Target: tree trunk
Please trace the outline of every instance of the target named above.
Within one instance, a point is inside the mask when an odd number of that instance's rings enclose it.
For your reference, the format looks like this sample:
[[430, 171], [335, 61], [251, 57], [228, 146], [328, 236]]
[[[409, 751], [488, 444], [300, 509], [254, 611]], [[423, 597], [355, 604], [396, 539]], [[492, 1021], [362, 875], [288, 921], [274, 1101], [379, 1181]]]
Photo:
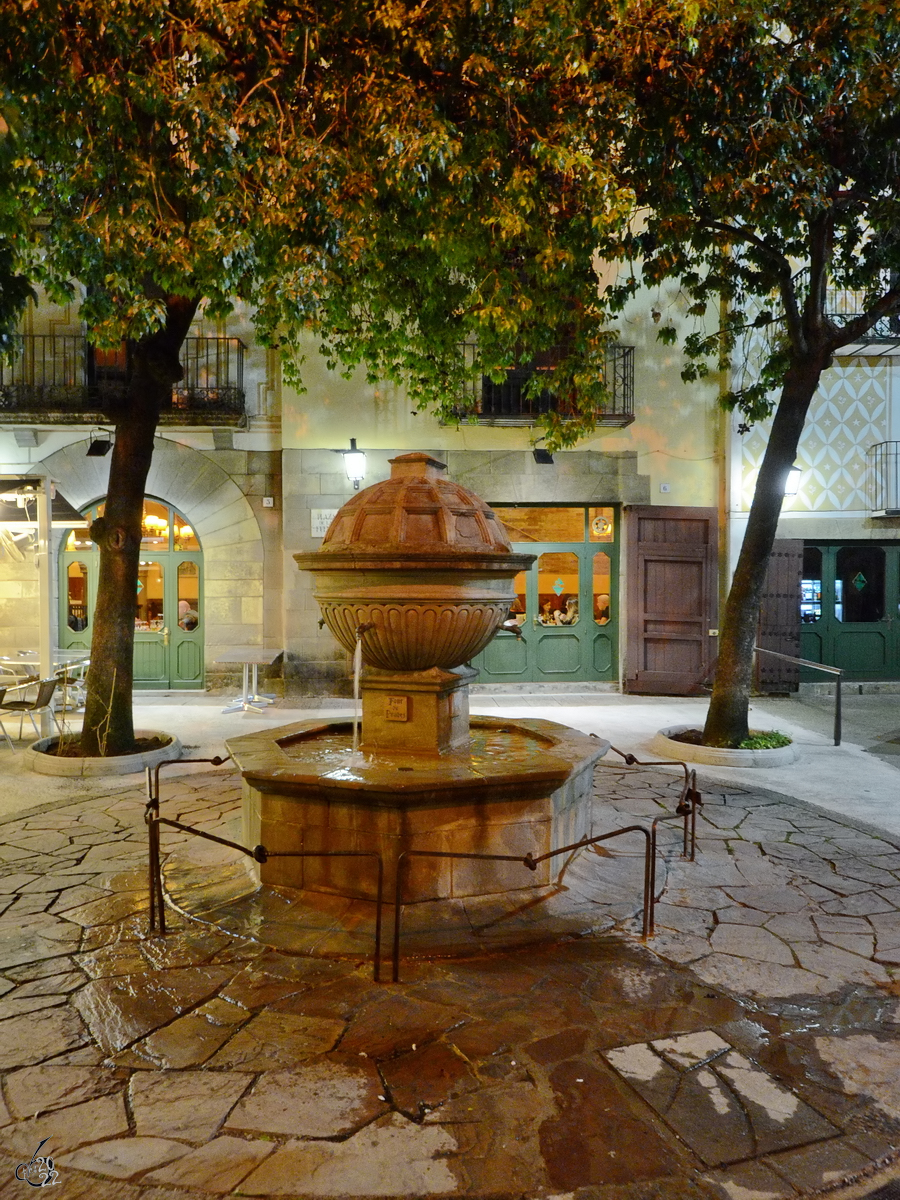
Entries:
[[815, 353], [794, 362], [787, 371], [755, 490], [745, 534], [720, 625], [719, 652], [713, 689], [703, 736], [703, 745], [736, 748], [748, 735], [748, 711], [753, 672], [753, 657], [759, 618], [760, 601], [784, 496], [787, 475], [793, 464], [809, 407], [828, 359], [824, 353]]
[[144, 492], [151, 461], [155, 434], [162, 407], [170, 401], [172, 387], [183, 375], [178, 357], [199, 300], [171, 295], [166, 298], [167, 319], [164, 328], [140, 341], [132, 348], [131, 370], [122, 410], [115, 415], [115, 437], [104, 513], [91, 527], [91, 536], [100, 548], [99, 578], [81, 745], [84, 755], [98, 757], [131, 753], [135, 745], [132, 709], [133, 656], [135, 615]]

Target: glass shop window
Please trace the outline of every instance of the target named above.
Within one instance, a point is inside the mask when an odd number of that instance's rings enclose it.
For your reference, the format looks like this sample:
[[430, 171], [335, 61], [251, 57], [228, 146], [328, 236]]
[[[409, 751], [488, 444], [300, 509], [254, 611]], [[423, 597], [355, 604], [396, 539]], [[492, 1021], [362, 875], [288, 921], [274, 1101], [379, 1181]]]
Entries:
[[540, 555], [538, 561], [538, 624], [563, 626], [576, 624], [579, 619], [579, 560], [577, 554], [566, 552], [550, 552]]
[[822, 550], [816, 547], [805, 547], [803, 553], [803, 562], [801, 583], [800, 616], [801, 625], [818, 622], [822, 615]]
[[835, 618], [845, 623], [869, 623], [882, 620], [885, 612], [885, 551], [877, 546], [844, 546], [838, 550], [836, 558], [835, 587]]
[[178, 613], [178, 624], [181, 629], [187, 632], [191, 632], [197, 629], [200, 623], [199, 572], [198, 565], [194, 562], [180, 562], [177, 569]]
[[186, 520], [173, 511], [172, 518], [172, 527], [174, 550], [183, 552], [200, 550], [200, 544], [192, 528]]
[[582, 543], [584, 539], [584, 507], [499, 507], [493, 506], [493, 512], [506, 528], [510, 541], [514, 543], [530, 542], [547, 543]]
[[598, 552], [593, 556], [592, 591], [593, 616], [596, 623], [600, 625], [604, 625], [609, 622], [611, 615], [611, 581], [610, 558], [605, 552]]
[[164, 573], [163, 566], [157, 562], [142, 560], [139, 564], [136, 609], [135, 628], [136, 632], [161, 632], [165, 624], [164, 601]]
[[513, 585], [517, 597], [510, 607], [509, 620], [515, 620], [516, 624], [520, 626], [524, 624], [527, 616], [526, 589], [527, 572], [521, 570], [515, 577]]
[[143, 506], [141, 547], [144, 552], [148, 550], [167, 551], [169, 547], [169, 511], [168, 507], [151, 500], [145, 500]]
[[85, 630], [88, 624], [88, 568], [84, 562], [73, 562], [68, 565], [67, 572], [67, 626], [76, 633]]
[[90, 537], [87, 524], [83, 526], [78, 526], [70, 530], [65, 546], [65, 551], [72, 552], [93, 547]]
[[615, 536], [614, 509], [610, 507], [590, 507], [588, 511], [588, 519], [589, 541], [594, 542], [613, 542]]

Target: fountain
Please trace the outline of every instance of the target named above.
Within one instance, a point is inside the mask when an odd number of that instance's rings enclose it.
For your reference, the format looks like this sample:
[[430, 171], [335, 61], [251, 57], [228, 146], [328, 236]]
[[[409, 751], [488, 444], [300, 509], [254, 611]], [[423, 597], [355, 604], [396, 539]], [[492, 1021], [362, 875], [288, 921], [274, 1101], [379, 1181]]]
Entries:
[[[315, 593], [325, 621], [340, 644], [362, 658], [362, 728], [357, 751], [351, 722], [311, 720], [227, 740], [243, 779], [243, 843], [307, 855], [303, 857], [274, 857], [253, 866], [261, 886], [303, 893], [305, 902], [333, 912], [334, 896], [371, 902], [376, 888], [375, 873], [358, 857], [317, 857], [322, 851], [377, 852], [383, 859], [385, 894], [391, 897], [400, 856], [408, 856], [405, 903], [468, 901], [512, 894], [522, 903], [550, 882], [549, 862], [532, 873], [522, 869], [521, 856], [538, 856], [589, 836], [593, 768], [607, 744], [546, 720], [512, 721], [469, 716], [468, 686], [477, 673], [465, 664], [492, 639], [514, 602], [513, 577], [532, 563], [533, 555], [513, 554], [505, 531], [489, 507], [473, 493], [441, 476], [445, 465], [421, 452], [391, 459], [392, 477], [357, 494], [337, 513], [319, 551], [294, 555], [299, 567], [315, 574]], [[519, 862], [475, 860], [466, 854], [518, 855]]]

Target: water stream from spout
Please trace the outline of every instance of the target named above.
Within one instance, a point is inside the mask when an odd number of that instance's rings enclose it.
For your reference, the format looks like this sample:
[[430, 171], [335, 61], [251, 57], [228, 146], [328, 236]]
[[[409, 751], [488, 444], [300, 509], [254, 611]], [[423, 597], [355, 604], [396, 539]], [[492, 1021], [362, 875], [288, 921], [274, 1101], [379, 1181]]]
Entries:
[[353, 714], [352, 755], [355, 762], [358, 752], [360, 720], [360, 680], [362, 660], [362, 632], [357, 630], [353, 659]]

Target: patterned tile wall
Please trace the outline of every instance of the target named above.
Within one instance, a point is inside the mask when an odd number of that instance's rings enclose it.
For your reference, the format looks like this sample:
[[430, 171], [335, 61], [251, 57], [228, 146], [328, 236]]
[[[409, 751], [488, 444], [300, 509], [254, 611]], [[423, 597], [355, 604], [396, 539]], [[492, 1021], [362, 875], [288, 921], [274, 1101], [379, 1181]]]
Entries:
[[[785, 503], [793, 511], [829, 512], [866, 510], [866, 453], [869, 447], [890, 437], [891, 363], [887, 358], [855, 358], [836, 361], [835, 366], [824, 373], [820, 387], [812, 403], [796, 461], [803, 473], [800, 492]], [[757, 474], [767, 442], [770, 425], [769, 420], [756, 426], [743, 437], [741, 450], [742, 476], [741, 509], [749, 510]]]

